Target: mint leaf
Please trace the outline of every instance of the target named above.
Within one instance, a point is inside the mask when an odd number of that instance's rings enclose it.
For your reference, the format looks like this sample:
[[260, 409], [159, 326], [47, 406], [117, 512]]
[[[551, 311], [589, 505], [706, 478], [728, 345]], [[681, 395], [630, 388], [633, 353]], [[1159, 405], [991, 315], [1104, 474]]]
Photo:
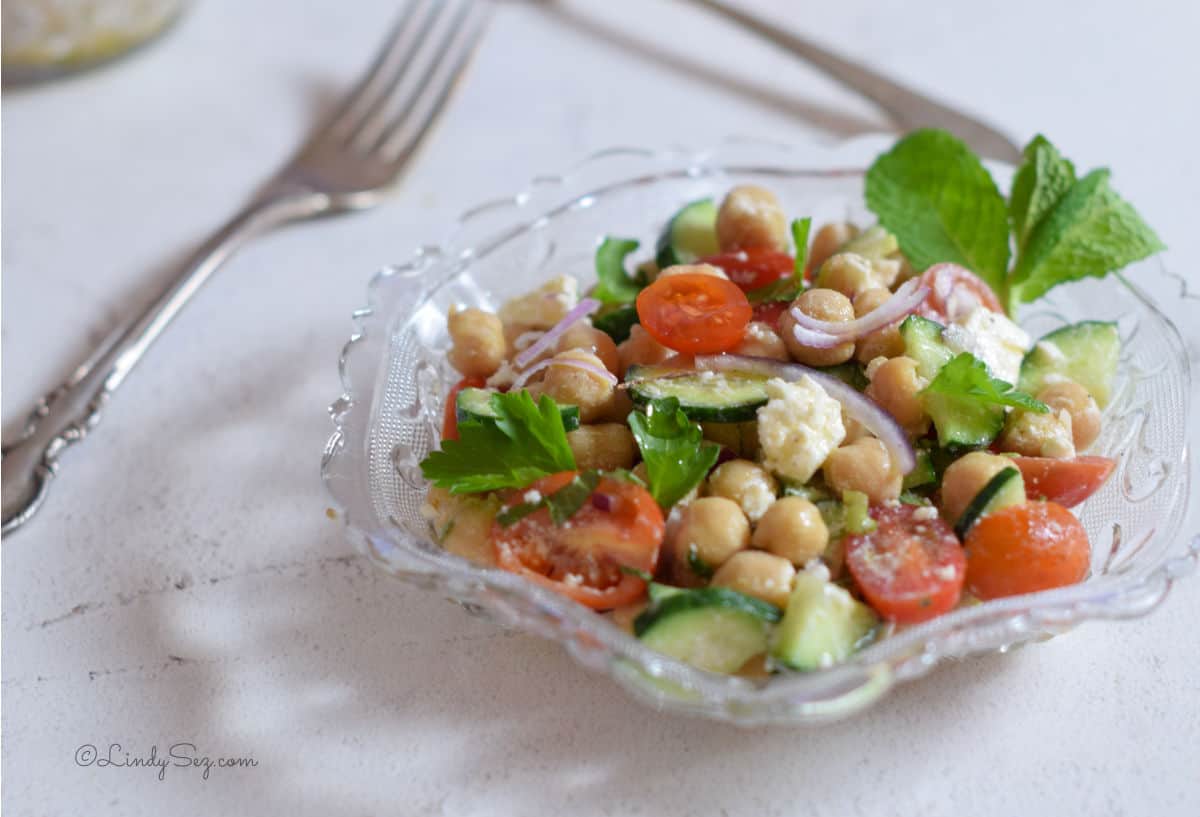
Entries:
[[704, 440], [700, 425], [690, 421], [674, 397], [650, 401], [645, 414], [635, 411], [629, 415], [628, 420], [646, 466], [650, 492], [660, 506], [667, 508], [679, 501], [705, 477], [718, 458], [720, 446]]
[[1024, 148], [1024, 161], [1015, 174], [1010, 195], [1009, 210], [1018, 251], [1023, 250], [1033, 229], [1057, 204], [1076, 181], [1075, 169], [1072, 163], [1063, 157], [1045, 137], [1039, 134]]
[[1050, 410], [1045, 404], [1018, 390], [1005, 381], [990, 377], [985, 363], [969, 353], [963, 352], [954, 357], [941, 368], [933, 380], [923, 391], [923, 395], [936, 394], [972, 402], [1020, 408], [1039, 413], [1046, 413]]
[[792, 220], [791, 229], [796, 251], [793, 275], [782, 278], [767, 285], [746, 293], [748, 299], [752, 304], [782, 301], [792, 301], [804, 291], [805, 287], [804, 277], [808, 255], [808, 238], [811, 228], [812, 218]]
[[590, 295], [606, 304], [625, 304], [633, 301], [645, 284], [636, 281], [627, 274], [624, 267], [625, 258], [639, 247], [639, 241], [632, 239], [621, 239], [606, 236], [595, 253], [595, 265], [598, 283]]
[[1033, 229], [1010, 277], [1010, 303], [1033, 301], [1058, 284], [1090, 276], [1101, 277], [1165, 248], [1158, 237], [1131, 206], [1109, 187], [1109, 170], [1098, 169], [1077, 180]]
[[568, 444], [559, 409], [554, 400], [544, 395], [536, 406], [528, 392], [523, 390], [504, 394], [494, 394], [489, 401], [497, 419], [471, 419], [458, 424], [459, 440], [443, 440], [441, 450], [430, 453], [420, 464], [423, 475], [431, 482], [456, 494], [524, 487], [540, 477], [566, 470], [574, 470], [576, 466], [573, 454]]
[[918, 130], [902, 138], [890, 151], [880, 156], [866, 173], [866, 203], [886, 229], [895, 235], [903, 252], [916, 269], [922, 270], [938, 262], [955, 262], [973, 271], [994, 289], [1002, 292], [1009, 259], [1008, 216], [1004, 198], [979, 158], [959, 140], [942, 130]]

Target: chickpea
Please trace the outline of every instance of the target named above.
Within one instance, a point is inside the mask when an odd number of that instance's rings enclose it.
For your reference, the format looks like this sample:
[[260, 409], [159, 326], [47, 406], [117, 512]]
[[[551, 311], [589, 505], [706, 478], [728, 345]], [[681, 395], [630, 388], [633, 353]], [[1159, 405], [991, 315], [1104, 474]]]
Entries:
[[[614, 385], [596, 374], [570, 365], [555, 365], [551, 364], [546, 370], [544, 381], [544, 393], [549, 395], [558, 403], [578, 406], [581, 422], [590, 423], [599, 420], [611, 406], [613, 399]], [[595, 354], [579, 349], [571, 349], [554, 355], [553, 361], [573, 360], [592, 365], [599, 369], [605, 368], [603, 363]]]
[[796, 571], [792, 563], [786, 559], [763, 551], [746, 550], [734, 554], [713, 574], [711, 585], [718, 587], [726, 587], [767, 602], [781, 608], [786, 608]]
[[737, 503], [723, 497], [705, 497], [694, 500], [686, 506], [676, 532], [672, 550], [677, 576], [686, 581], [690, 578], [694, 584], [695, 575], [689, 566], [689, 555], [711, 568], [717, 569], [736, 553], [749, 547], [751, 534], [749, 522]]
[[621, 375], [632, 365], [650, 365], [660, 363], [674, 354], [672, 350], [662, 345], [656, 340], [639, 324], [635, 324], [631, 329], [629, 338], [617, 346]]
[[447, 489], [432, 487], [429, 492], [425, 503], [420, 509], [421, 515], [429, 521], [433, 527], [436, 541], [447, 551], [475, 563], [490, 566], [495, 566], [494, 551], [490, 543], [490, 529], [501, 504], [498, 496], [494, 494], [470, 495], [453, 495]]
[[758, 247], [766, 247], [781, 251], [788, 250], [788, 236], [787, 219], [780, 203], [773, 193], [761, 187], [750, 185], [743, 185], [732, 188], [721, 203], [716, 222], [716, 230], [720, 248], [724, 251]]
[[710, 264], [679, 264], [667, 268], [658, 273], [656, 280], [676, 275], [689, 274], [697, 274], [720, 278], [725, 280], [729, 280], [727, 275], [722, 269]]
[[816, 506], [810, 501], [801, 497], [789, 496], [780, 499], [770, 506], [755, 530], [752, 539], [753, 545], [790, 561], [792, 565], [801, 566], [823, 554], [829, 542], [828, 529]]
[[580, 470], [596, 469], [611, 470], [631, 467], [635, 461], [638, 451], [635, 439], [628, 426], [623, 423], [602, 423], [591, 425], [585, 425], [567, 433], [567, 440]]
[[915, 437], [923, 435], [929, 429], [930, 419], [926, 412], [920, 392], [927, 385], [923, 377], [917, 374], [917, 362], [905, 355], [889, 359], [874, 369], [866, 394], [893, 416], [906, 432]]
[[[899, 322], [895, 322], [859, 338], [856, 344], [855, 358], [860, 362], [865, 364], [878, 357], [892, 358], [904, 354], [906, 346], [899, 330]], [[875, 287], [860, 292], [853, 300], [855, 316], [862, 317], [878, 308], [890, 298], [892, 293], [883, 287]]]
[[853, 225], [847, 222], [832, 222], [821, 227], [814, 236], [808, 259], [809, 264], [813, 269], [818, 269], [843, 246], [856, 236], [859, 231]]
[[848, 490], [858, 491], [866, 494], [872, 503], [879, 503], [899, 497], [903, 476], [894, 465], [886, 448], [880, 440], [868, 436], [836, 449], [828, 456], [822, 468], [826, 483], [838, 494]]
[[790, 360], [787, 348], [782, 338], [766, 323], [754, 321], [747, 325], [742, 341], [732, 351], [737, 354], [760, 357], [770, 358], [782, 361]]
[[[828, 349], [813, 348], [801, 344], [794, 335], [795, 320], [790, 309], [783, 313], [780, 322], [781, 334], [791, 357], [798, 362], [812, 366], [829, 366], [846, 362], [854, 355], [855, 343], [850, 341]], [[830, 289], [814, 288], [804, 292], [792, 304], [804, 313], [819, 320], [845, 322], [854, 319], [854, 312], [851, 302], [845, 295]]]
[[1044, 386], [1036, 395], [1037, 399], [1048, 405], [1054, 413], [1067, 411], [1071, 419], [1071, 429], [1075, 450], [1084, 450], [1094, 442], [1101, 430], [1101, 412], [1096, 402], [1083, 386], [1071, 381], [1063, 381]]
[[608, 334], [589, 325], [585, 322], [579, 322], [568, 329], [560, 338], [556, 346], [556, 351], [561, 352], [573, 349], [580, 349], [592, 353], [601, 360], [606, 368], [615, 375], [620, 375], [620, 362], [616, 345]]
[[1010, 414], [998, 441], [1001, 450], [1031, 456], [1065, 459], [1074, 458], [1075, 452], [1071, 414], [1066, 409], [1052, 410], [1048, 414], [1017, 410]]
[[944, 472], [941, 490], [942, 512], [951, 524], [955, 523], [971, 501], [986, 484], [998, 473], [1006, 469], [1015, 467], [1012, 459], [982, 451], [976, 451], [967, 454], [952, 463]]
[[853, 300], [860, 292], [881, 287], [870, 260], [858, 254], [849, 252], [839, 252], [824, 262], [818, 271], [815, 281], [816, 286], [834, 290]]
[[842, 442], [843, 445], [852, 443], [860, 439], [872, 436], [870, 432], [857, 420], [851, 417], [843, 410], [842, 415], [842, 419], [845, 430], [845, 436]]
[[490, 377], [505, 360], [507, 349], [502, 321], [496, 315], [477, 308], [452, 311], [448, 317], [448, 329], [453, 345], [448, 357], [451, 364], [466, 377]]
[[737, 503], [751, 522], [758, 522], [776, 500], [778, 485], [775, 479], [767, 471], [757, 464], [748, 460], [741, 459], [726, 461], [711, 472], [707, 483], [707, 495], [724, 497]]

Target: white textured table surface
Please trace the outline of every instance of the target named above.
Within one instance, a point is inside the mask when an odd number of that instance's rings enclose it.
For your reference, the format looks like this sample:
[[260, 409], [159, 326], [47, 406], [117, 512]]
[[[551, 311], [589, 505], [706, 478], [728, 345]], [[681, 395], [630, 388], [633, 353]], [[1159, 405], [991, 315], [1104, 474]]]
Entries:
[[[291, 230], [256, 244], [221, 272], [128, 382], [90, 441], [69, 455], [44, 512], [3, 547], [3, 804], [6, 814], [582, 814], [1200, 815], [1200, 638], [1200, 581], [1184, 582], [1150, 619], [1085, 627], [1045, 645], [946, 667], [854, 720], [818, 729], [749, 731], [660, 715], [634, 704], [609, 682], [577, 668], [555, 645], [499, 631], [435, 597], [379, 579], [326, 518], [316, 464], [329, 427], [324, 408], [337, 390], [334, 362], [369, 272], [439, 232], [460, 209], [612, 143], [705, 145], [733, 132], [797, 141], [878, 126], [871, 109], [780, 54], [667, 1], [502, 5], [468, 80], [394, 199], [373, 213]], [[140, 283], [225, 216], [374, 48], [393, 3], [203, 0], [167, 39], [135, 59], [83, 77], [3, 96], [3, 415], [7, 429], [126, 309]], [[1195, 31], [1200, 7], [1171, 0], [975, 3], [758, 0], [814, 36], [1004, 123], [1023, 139], [1042, 129], [1083, 166], [1113, 165], [1117, 188], [1137, 204], [1171, 247], [1167, 263], [1193, 279], [1200, 252]], [[200, 770], [80, 767], [73, 758], [82, 744], [139, 755], [191, 742], [197, 755], [254, 757], [255, 768]], [[1199, 305], [1158, 289], [1197, 352]]]

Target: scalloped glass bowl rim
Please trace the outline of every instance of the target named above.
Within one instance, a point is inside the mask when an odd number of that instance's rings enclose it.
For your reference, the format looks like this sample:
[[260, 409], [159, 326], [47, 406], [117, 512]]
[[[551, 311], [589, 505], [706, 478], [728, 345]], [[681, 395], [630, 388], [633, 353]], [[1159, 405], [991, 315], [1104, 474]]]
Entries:
[[[845, 663], [812, 673], [776, 676], [765, 682], [708, 674], [654, 652], [595, 613], [511, 574], [481, 568], [450, 554], [412, 546], [401, 531], [354, 518], [345, 482], [336, 475], [338, 458], [346, 456], [347, 423], [352, 414], [372, 411], [356, 393], [348, 362], [372, 324], [392, 325], [397, 315], [374, 315], [375, 289], [392, 276], [414, 277], [436, 262], [449, 262], [444, 275], [422, 282], [409, 307], [415, 307], [462, 270], [462, 264], [588, 195], [599, 195], [606, 188], [568, 189], [575, 173], [603, 161], [631, 159], [658, 163], [655, 175], [613, 177], [611, 185], [704, 173], [706, 169], [746, 169], [820, 175], [861, 175], [868, 159], [894, 139], [890, 134], [850, 139], [833, 149], [809, 146], [801, 149], [773, 142], [733, 140], [705, 152], [616, 148], [595, 153], [561, 176], [537, 176], [528, 189], [512, 197], [491, 200], [467, 210], [456, 223], [453, 236], [442, 244], [419, 248], [410, 262], [383, 269], [370, 280], [368, 307], [355, 313], [356, 330], [338, 361], [344, 392], [329, 408], [336, 427], [323, 456], [322, 476], [346, 526], [348, 537], [376, 564], [391, 575], [434, 586], [469, 605], [481, 605], [507, 623], [561, 642], [584, 665], [608, 672], [639, 697], [657, 706], [750, 724], [764, 722], [810, 722], [848, 715], [875, 701], [896, 682], [919, 677], [943, 658], [1008, 647], [1063, 631], [1085, 620], [1143, 615], [1154, 609], [1165, 597], [1173, 581], [1192, 571], [1200, 553], [1200, 537], [1147, 572], [1121, 578], [1101, 589], [1090, 583], [960, 609], [871, 645]], [[545, 188], [561, 192], [557, 206], [536, 212], [532, 221], [525, 210]], [[1178, 331], [1137, 286], [1123, 281], [1148, 310], [1159, 318], [1178, 342]], [[1175, 459], [1182, 471], [1181, 504], [1188, 501], [1187, 445], [1182, 443]], [[742, 166], [719, 155], [747, 151], [758, 160]], [[459, 242], [468, 226], [487, 237], [463, 247]], [[477, 224], [498, 218], [504, 226], [480, 231]], [[533, 606], [545, 616], [537, 622], [519, 608]], [[777, 152], [765, 163], [760, 153]]]

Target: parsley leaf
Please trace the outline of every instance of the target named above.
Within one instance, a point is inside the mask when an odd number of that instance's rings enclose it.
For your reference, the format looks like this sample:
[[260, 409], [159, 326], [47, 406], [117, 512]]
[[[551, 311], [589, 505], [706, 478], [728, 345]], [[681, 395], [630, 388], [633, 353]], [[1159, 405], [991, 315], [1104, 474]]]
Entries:
[[1018, 252], [1023, 250], [1033, 229], [1049, 211], [1053, 209], [1076, 181], [1075, 169], [1044, 136], [1039, 134], [1024, 148], [1024, 160], [1014, 176], [1009, 203], [1009, 211]]
[[985, 364], [970, 353], [964, 352], [954, 357], [941, 368], [933, 380], [921, 394], [936, 394], [979, 403], [1020, 408], [1039, 413], [1046, 413], [1050, 410], [1045, 404], [1018, 390], [1005, 381], [991, 377]]
[[629, 415], [628, 420], [646, 466], [650, 492], [661, 507], [669, 507], [681, 499], [704, 478], [719, 457], [719, 445], [704, 440], [700, 425], [690, 421], [674, 397], [650, 401], [645, 414], [635, 411]]
[[639, 242], [634, 239], [623, 239], [606, 236], [595, 252], [595, 265], [598, 283], [590, 295], [606, 304], [625, 304], [633, 301], [644, 286], [646, 282], [636, 280], [627, 274], [624, 267], [625, 258], [639, 247]]
[[1101, 277], [1165, 248], [1159, 238], [1145, 223], [1134, 209], [1109, 187], [1109, 170], [1098, 169], [1075, 181], [1050, 211], [1034, 226], [1010, 276], [1009, 303], [1033, 301], [1058, 284], [1090, 276]]
[[972, 270], [996, 290], [1002, 292], [1009, 259], [1008, 215], [1005, 200], [982, 162], [967, 146], [944, 130], [916, 130], [898, 141], [892, 150], [880, 156], [866, 173], [866, 202], [884, 227], [895, 235], [903, 252], [916, 269], [922, 270], [938, 262], [954, 262]]
[[491, 395], [490, 404], [496, 419], [473, 419], [459, 423], [459, 440], [443, 440], [441, 450], [430, 453], [420, 464], [422, 472], [429, 481], [456, 494], [481, 492], [505, 488], [520, 488], [545, 475], [576, 468], [574, 456], [568, 444], [559, 408], [551, 398], [544, 395], [536, 406], [528, 392], [522, 391]]
[[804, 273], [807, 265], [808, 251], [808, 238], [811, 227], [812, 219], [807, 217], [791, 221], [791, 230], [796, 250], [794, 271], [793, 275], [785, 277], [759, 288], [749, 291], [746, 296], [751, 303], [762, 303], [780, 301], [792, 301], [804, 291], [805, 287]]

